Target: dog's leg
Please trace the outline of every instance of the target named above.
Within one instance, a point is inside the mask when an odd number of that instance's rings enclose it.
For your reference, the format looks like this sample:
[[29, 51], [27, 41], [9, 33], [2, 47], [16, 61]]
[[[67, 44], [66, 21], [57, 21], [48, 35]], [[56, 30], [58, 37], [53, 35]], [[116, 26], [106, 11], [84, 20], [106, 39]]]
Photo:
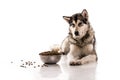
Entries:
[[[80, 48], [77, 49], [79, 53], [81, 49], [82, 50], [82, 54], [87, 55], [85, 56], [80, 59], [80, 58], [76, 60], [71, 61], [70, 64], [71, 65], [80, 65], [92, 62], [95, 62], [97, 60], [97, 56], [93, 46], [93, 44], [90, 44], [86, 46], [85, 47], [80, 49]], [[74, 51], [76, 52], [76, 48], [78, 47], [75, 47]], [[79, 56], [81, 55], [80, 53]]]
[[86, 56], [79, 60], [78, 58], [78, 60], [74, 60], [70, 62], [70, 65], [81, 65], [92, 62], [96, 62], [96, 57], [97, 59], [96, 55], [90, 55]]
[[61, 46], [61, 47], [59, 52], [64, 54], [68, 54], [69, 50], [70, 50], [70, 46], [69, 41], [67, 36], [62, 43]]
[[82, 64], [80, 65], [92, 62], [96, 62], [97, 55], [96, 57], [96, 55], [91, 55], [93, 54], [86, 56], [79, 60], [77, 60], [77, 63]]
[[73, 44], [71, 44], [70, 47], [70, 51], [67, 56], [68, 58], [68, 63], [71, 65], [78, 65], [80, 64], [76, 61], [80, 58], [80, 54], [81, 52], [79, 47]]

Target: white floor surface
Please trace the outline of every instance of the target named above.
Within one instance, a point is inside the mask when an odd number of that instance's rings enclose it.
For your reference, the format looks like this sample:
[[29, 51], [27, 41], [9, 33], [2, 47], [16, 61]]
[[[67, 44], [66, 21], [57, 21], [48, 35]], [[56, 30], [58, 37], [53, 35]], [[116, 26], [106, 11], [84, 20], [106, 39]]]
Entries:
[[[114, 64], [113, 65], [110, 61], [111, 64], [107, 63], [107, 64], [103, 62], [101, 64], [98, 60], [98, 63], [93, 63], [87, 64], [80, 66], [69, 66], [66, 62], [66, 56], [62, 56], [62, 57], [59, 63], [58, 64], [43, 66], [41, 65], [43, 64], [40, 59], [36, 60], [36, 65], [32, 66], [28, 66], [25, 68], [19, 66], [26, 60], [22, 59], [11, 59], [11, 61], [6, 62], [2, 63], [0, 70], [1, 75], [0, 79], [7, 80], [119, 80], [120, 78], [118, 73], [116, 74], [117, 70], [119, 73], [119, 67]], [[40, 66], [41, 67], [37, 67], [38, 63]], [[26, 61], [28, 61], [27, 58]], [[23, 62], [20, 61], [23, 60]], [[33, 67], [36, 66], [36, 68]], [[12, 61], [13, 63], [10, 62]], [[32, 61], [31, 59], [30, 61]]]

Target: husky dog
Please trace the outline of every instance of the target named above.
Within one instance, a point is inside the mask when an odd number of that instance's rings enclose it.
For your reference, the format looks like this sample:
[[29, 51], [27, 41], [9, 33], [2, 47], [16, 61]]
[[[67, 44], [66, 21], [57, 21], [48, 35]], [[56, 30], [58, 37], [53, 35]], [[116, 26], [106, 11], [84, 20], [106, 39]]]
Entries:
[[71, 16], [63, 16], [63, 17], [69, 24], [69, 33], [68, 35], [64, 40], [61, 45], [60, 52], [65, 53], [63, 54], [67, 54], [68, 60], [70, 65], [80, 65], [85, 64], [90, 62], [94, 62], [97, 61], [97, 57], [95, 47], [95, 41], [96, 43], [95, 35], [94, 31], [89, 22], [88, 17], [88, 13], [86, 9], [82, 9], [84, 10], [80, 13], [77, 13]]

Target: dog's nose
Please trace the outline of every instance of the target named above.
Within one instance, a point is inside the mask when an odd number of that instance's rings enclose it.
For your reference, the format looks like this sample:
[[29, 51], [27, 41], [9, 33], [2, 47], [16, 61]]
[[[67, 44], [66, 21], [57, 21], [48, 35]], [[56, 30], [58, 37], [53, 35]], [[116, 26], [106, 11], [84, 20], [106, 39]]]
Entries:
[[80, 34], [78, 33], [80, 32], [76, 31], [73, 33], [77, 36]]

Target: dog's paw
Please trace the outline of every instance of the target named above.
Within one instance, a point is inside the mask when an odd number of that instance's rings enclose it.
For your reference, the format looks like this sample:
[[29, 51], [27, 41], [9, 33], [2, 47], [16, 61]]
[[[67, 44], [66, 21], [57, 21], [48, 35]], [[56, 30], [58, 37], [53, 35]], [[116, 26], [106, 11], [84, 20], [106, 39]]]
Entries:
[[75, 61], [71, 61], [69, 64], [72, 66], [81, 65], [81, 62]]

